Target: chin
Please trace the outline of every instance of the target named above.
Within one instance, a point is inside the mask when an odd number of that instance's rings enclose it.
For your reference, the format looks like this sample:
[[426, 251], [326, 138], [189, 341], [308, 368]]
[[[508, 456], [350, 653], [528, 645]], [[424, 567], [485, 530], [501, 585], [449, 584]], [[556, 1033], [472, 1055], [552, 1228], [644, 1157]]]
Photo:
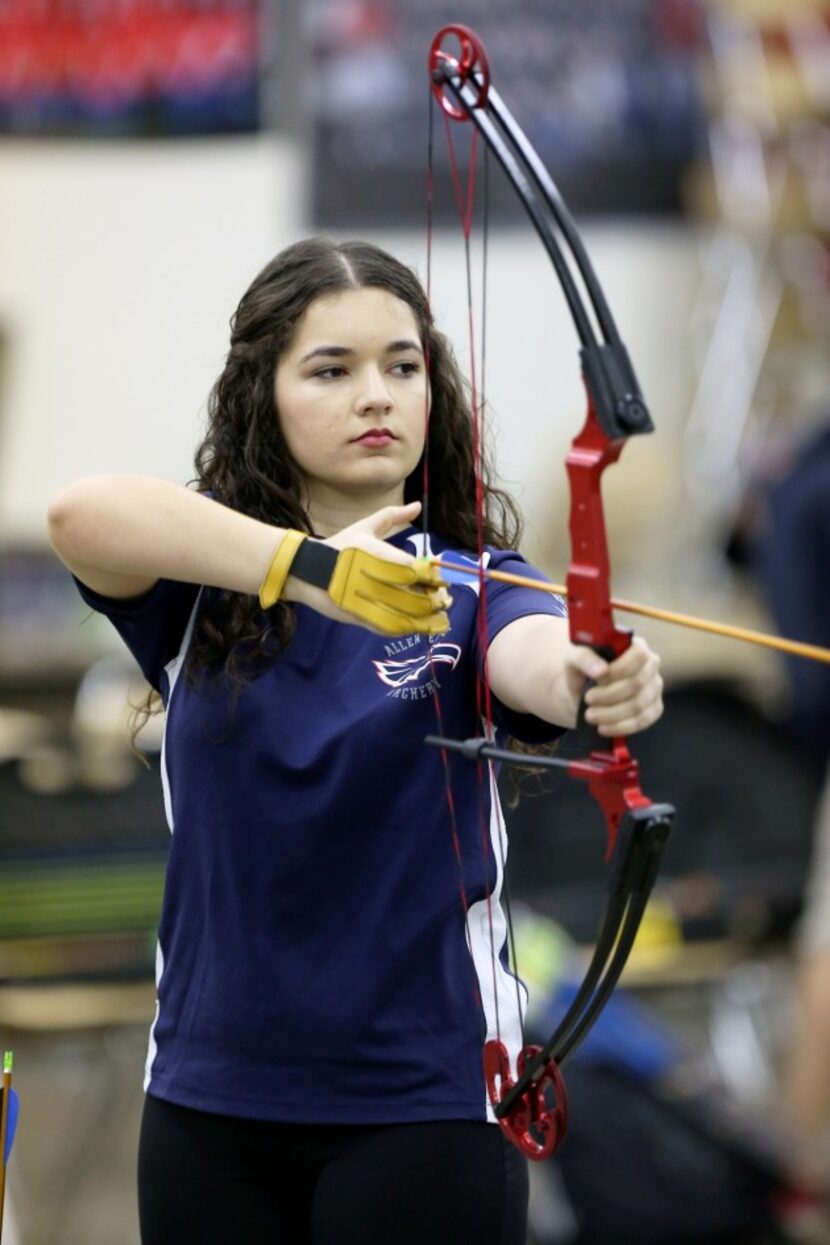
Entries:
[[345, 487], [355, 487], [373, 490], [391, 490], [399, 486], [402, 494], [410, 472], [403, 473], [397, 464], [389, 462], [371, 462], [362, 465], [364, 469], [356, 472], [352, 475], [348, 483], [344, 482]]

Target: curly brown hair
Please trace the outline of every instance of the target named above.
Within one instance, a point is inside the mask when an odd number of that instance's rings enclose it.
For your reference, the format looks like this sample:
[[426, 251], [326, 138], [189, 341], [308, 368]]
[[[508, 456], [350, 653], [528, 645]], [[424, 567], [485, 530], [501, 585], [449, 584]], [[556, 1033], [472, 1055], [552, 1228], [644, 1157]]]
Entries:
[[[302, 503], [302, 475], [286, 444], [275, 405], [274, 379], [277, 362], [290, 344], [301, 317], [316, 299], [342, 291], [372, 286], [392, 293], [412, 309], [428, 364], [432, 401], [426, 449], [429, 486], [428, 519], [430, 530], [464, 549], [475, 550], [480, 538], [498, 548], [516, 548], [521, 534], [521, 518], [511, 497], [495, 485], [486, 463], [476, 465], [470, 402], [449, 342], [436, 328], [425, 291], [413, 271], [379, 247], [363, 241], [338, 242], [320, 236], [293, 244], [279, 253], [254, 279], [231, 318], [231, 343], [225, 366], [208, 399], [208, 430], [195, 455], [195, 487], [233, 509], [267, 523], [308, 532], [312, 530]], [[256, 597], [222, 590], [205, 596], [184, 671], [191, 684], [201, 669], [224, 670], [234, 697], [289, 644], [294, 628], [294, 609], [282, 601], [264, 613]], [[404, 502], [423, 501], [424, 458], [405, 481]], [[132, 734], [133, 742], [149, 716], [160, 708], [155, 692], [136, 708]], [[483, 506], [481, 534], [476, 509], [476, 475], [482, 476]]]

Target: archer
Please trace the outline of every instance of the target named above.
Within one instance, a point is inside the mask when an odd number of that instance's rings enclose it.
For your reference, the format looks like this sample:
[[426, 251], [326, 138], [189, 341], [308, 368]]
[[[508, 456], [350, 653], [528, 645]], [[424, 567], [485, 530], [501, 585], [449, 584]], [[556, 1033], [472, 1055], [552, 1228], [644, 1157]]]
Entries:
[[[422, 555], [447, 555], [540, 577], [514, 550], [519, 528], [511, 502], [485, 479], [476, 508], [476, 457], [461, 377], [413, 273], [373, 245], [315, 240], [290, 246], [260, 273], [238, 305], [226, 364], [211, 396], [209, 429], [196, 455], [196, 489], [136, 474], [85, 478], [66, 486], [49, 509], [50, 539], [87, 602], [112, 620], [167, 712], [163, 765], [165, 803], [172, 836], [158, 948], [158, 1008], [150, 1039], [139, 1165], [140, 1210], [143, 1242], [326, 1242], [524, 1242], [527, 1187], [525, 1162], [495, 1123], [482, 1066], [482, 1034], [496, 1034], [513, 1057], [521, 1046], [522, 989], [502, 964], [501, 850], [479, 835], [500, 836], [495, 787], [480, 782], [480, 768], [448, 757], [458, 851], [455, 859], [441, 790], [445, 759], [422, 742], [437, 724], [460, 739], [481, 729], [475, 682], [486, 674], [494, 740], [550, 741], [575, 724], [587, 679], [586, 717], [606, 741], [649, 727], [663, 709], [657, 657], [638, 642], [610, 661], [571, 641], [562, 600], [513, 585], [441, 580]], [[427, 458], [430, 527], [418, 530]]]

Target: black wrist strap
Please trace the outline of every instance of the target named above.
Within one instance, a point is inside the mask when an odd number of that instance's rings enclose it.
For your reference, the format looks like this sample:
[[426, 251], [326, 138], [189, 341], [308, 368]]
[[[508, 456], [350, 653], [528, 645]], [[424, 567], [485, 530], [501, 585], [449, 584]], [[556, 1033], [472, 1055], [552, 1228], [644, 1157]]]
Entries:
[[289, 575], [323, 589], [328, 589], [336, 564], [339, 551], [317, 540], [308, 538], [302, 543], [290, 566]]

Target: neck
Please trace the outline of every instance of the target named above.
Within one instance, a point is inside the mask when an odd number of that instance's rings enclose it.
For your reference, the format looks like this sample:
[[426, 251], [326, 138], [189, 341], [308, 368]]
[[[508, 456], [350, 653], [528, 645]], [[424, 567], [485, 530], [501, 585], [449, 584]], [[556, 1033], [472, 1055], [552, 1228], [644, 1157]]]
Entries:
[[[342, 495], [316, 495], [308, 499], [307, 510], [313, 532], [320, 537], [328, 537], [364, 519], [385, 507], [403, 505], [402, 489], [397, 487], [390, 490], [368, 495], [363, 494], [354, 496]], [[401, 525], [388, 534], [394, 534], [403, 529], [405, 525]]]

